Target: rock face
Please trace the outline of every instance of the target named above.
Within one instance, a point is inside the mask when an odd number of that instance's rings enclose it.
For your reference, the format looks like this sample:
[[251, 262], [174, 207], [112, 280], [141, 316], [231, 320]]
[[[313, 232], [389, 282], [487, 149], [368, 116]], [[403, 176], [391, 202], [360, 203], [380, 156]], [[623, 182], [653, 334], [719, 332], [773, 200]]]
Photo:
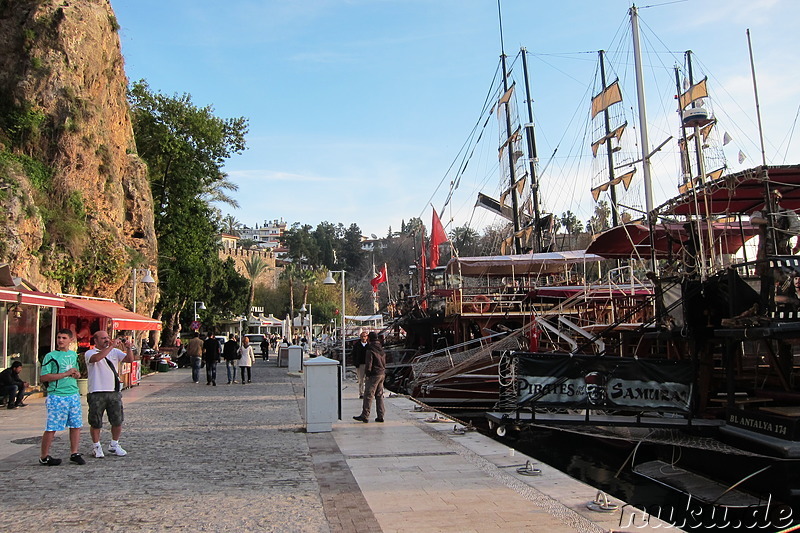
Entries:
[[[33, 281], [40, 289], [114, 298], [124, 304], [130, 304], [132, 267], [155, 268], [157, 256], [152, 197], [145, 164], [137, 157], [126, 94], [127, 82], [114, 13], [108, 0], [0, 0], [0, 206], [8, 215], [0, 224], [0, 262], [9, 262], [13, 273]], [[151, 311], [156, 293], [154, 285], [138, 285], [138, 311]]]

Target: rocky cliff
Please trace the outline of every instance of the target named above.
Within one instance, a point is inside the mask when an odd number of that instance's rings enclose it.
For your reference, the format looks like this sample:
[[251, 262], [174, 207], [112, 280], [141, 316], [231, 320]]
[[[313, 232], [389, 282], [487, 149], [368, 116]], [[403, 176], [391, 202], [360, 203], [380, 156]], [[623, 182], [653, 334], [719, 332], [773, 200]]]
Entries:
[[[41, 289], [115, 298], [125, 305], [131, 300], [131, 268], [155, 268], [158, 250], [154, 231], [152, 197], [144, 164], [137, 156], [126, 97], [127, 82], [118, 34], [119, 26], [108, 0], [0, 0], [0, 208], [8, 215], [0, 221], [0, 262], [10, 262], [13, 273], [28, 279]], [[138, 286], [138, 310], [151, 311], [156, 292], [153, 284]]]

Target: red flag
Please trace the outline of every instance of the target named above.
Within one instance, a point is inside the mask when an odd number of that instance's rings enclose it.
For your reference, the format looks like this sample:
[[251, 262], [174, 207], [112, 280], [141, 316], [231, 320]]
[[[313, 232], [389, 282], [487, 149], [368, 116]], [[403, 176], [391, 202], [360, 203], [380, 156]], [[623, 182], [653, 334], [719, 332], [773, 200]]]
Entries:
[[378, 286], [379, 284], [387, 282], [387, 275], [386, 266], [385, 264], [380, 270], [376, 277], [371, 280], [371, 284], [374, 292], [378, 292]]
[[432, 226], [430, 244], [431, 244], [430, 263], [430, 268], [437, 268], [440, 256], [439, 251], [439, 245], [449, 241], [448, 240], [440, 219], [434, 208], [432, 208], [433, 212], [432, 219]]

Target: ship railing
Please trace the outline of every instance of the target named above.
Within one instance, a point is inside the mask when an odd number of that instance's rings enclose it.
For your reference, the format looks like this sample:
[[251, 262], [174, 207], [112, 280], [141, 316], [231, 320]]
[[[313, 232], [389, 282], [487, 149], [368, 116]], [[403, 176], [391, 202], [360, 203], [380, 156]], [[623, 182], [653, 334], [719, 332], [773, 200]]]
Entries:
[[526, 312], [523, 305], [528, 292], [519, 288], [489, 287], [483, 288], [456, 289], [453, 293], [453, 312], [463, 315], [502, 313], [521, 313]]
[[453, 353], [460, 353], [470, 349], [484, 347], [494, 342], [501, 337], [509, 335], [503, 331], [499, 333], [494, 333], [490, 335], [449, 346], [419, 356], [414, 360], [414, 364], [423, 364], [431, 359], [446, 356], [452, 366], [454, 366]]

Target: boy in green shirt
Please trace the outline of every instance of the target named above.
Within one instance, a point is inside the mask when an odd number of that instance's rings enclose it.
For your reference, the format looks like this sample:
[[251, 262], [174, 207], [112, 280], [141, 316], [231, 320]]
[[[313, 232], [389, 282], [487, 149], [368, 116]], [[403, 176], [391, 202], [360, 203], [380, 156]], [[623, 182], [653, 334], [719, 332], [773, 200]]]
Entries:
[[46, 426], [42, 439], [39, 464], [45, 466], [59, 466], [62, 461], [49, 455], [49, 450], [56, 432], [69, 428], [71, 452], [70, 461], [79, 465], [86, 463], [79, 451], [80, 433], [83, 423], [81, 404], [76, 378], [80, 377], [76, 352], [68, 349], [74, 335], [70, 329], [62, 329], [57, 332], [56, 341], [57, 350], [49, 353], [43, 358], [41, 381], [45, 384], [47, 392], [46, 404], [47, 416]]

